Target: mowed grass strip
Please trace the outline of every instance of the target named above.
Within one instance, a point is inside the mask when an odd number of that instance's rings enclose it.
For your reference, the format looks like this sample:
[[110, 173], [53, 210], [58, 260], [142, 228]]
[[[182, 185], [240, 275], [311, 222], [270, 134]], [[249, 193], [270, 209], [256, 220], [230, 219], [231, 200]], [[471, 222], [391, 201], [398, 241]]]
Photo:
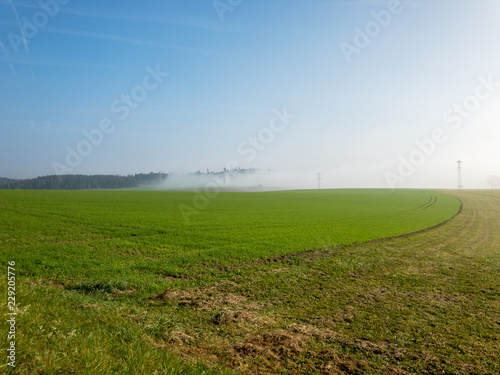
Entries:
[[428, 190], [405, 190], [394, 193], [387, 190], [325, 190], [321, 191], [293, 191], [258, 193], [236, 193], [222, 192], [186, 223], [179, 208], [181, 204], [192, 204], [194, 192], [78, 191], [0, 191], [0, 236], [1, 260], [14, 259], [20, 264], [21, 275], [54, 280], [83, 289], [138, 288], [151, 290], [160, 289], [168, 277], [192, 277], [201, 273], [224, 270], [238, 264], [318, 248], [342, 245], [402, 234], [427, 228], [449, 219], [459, 210], [460, 202], [455, 198]]

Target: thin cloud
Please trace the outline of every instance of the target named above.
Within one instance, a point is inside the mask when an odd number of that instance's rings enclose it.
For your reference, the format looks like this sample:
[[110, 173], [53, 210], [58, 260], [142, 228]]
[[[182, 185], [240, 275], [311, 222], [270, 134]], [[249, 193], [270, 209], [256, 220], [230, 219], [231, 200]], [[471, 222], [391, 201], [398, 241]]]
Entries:
[[[119, 13], [102, 13], [93, 11], [71, 8], [66, 7], [68, 6], [60, 6], [60, 13], [81, 17], [96, 18], [100, 18], [112, 20], [118, 20], [149, 23], [159, 23], [177, 25], [203, 29], [212, 31], [215, 30], [221, 30], [221, 26], [219, 22], [215, 22], [205, 19], [196, 18], [192, 17], [188, 18], [182, 16], [170, 15], [151, 17], [138, 16], [134, 14]], [[41, 9], [38, 5], [23, 2], [19, 2], [15, 4], [19, 7], [33, 9]], [[0, 4], [8, 4], [5, 2], [0, 0]], [[6, 0], [10, 3], [11, 0]]]
[[[0, 48], [4, 53], [4, 54], [7, 59], [9, 58], [9, 54], [7, 49], [3, 43], [1, 41], [0, 43]], [[13, 65], [12, 64], [8, 64], [11, 70], [13, 75], [16, 76], [16, 72]]]
[[208, 50], [190, 47], [166, 44], [159, 43], [151, 41], [147, 41], [136, 39], [129, 38], [116, 35], [108, 34], [104, 34], [92, 32], [75, 30], [63, 28], [59, 28], [45, 27], [44, 31], [56, 33], [81, 37], [92, 38], [111, 41], [131, 44], [136, 45], [158, 47], [165, 48], [169, 48], [192, 53], [212, 54], [212, 52]]
[[[339, 6], [387, 6], [388, 4], [391, 0], [354, 0], [350, 1], [334, 1], [329, 3], [330, 5]], [[409, 0], [401, 0], [402, 4], [406, 3], [412, 6], [412, 7], [416, 7], [421, 5], [423, 4], [419, 1]]]
[[154, 42], [141, 40], [123, 37], [117, 35], [107, 34], [103, 34], [85, 31], [81, 31], [63, 28], [55, 28], [47, 27], [43, 30], [50, 32], [58, 33], [60, 34], [99, 39], [127, 43], [137, 45], [145, 45], [157, 47], [161, 47], [164, 45]]
[[197, 18], [189, 18], [171, 15], [151, 17], [140, 17], [130, 14], [118, 14], [114, 13], [112, 14], [92, 12], [73, 9], [63, 8], [60, 12], [82, 17], [99, 18], [103, 18], [113, 20], [120, 20], [137, 22], [170, 24], [198, 28], [211, 31], [217, 30], [221, 30], [220, 24]]
[[383, 5], [387, 5], [387, 4], [389, 0], [355, 0], [351, 1], [335, 1], [330, 3], [330, 5], [347, 6], [360, 6], [375, 5], [379, 6]]
[[[47, 67], [70, 68], [77, 68], [86, 69], [90, 68], [95, 69], [95, 68], [102, 69], [111, 69], [115, 70], [124, 68], [124, 65], [102, 64], [89, 63], [75, 62], [53, 61], [27, 61], [20, 59], [15, 59], [9, 61], [18, 65], [33, 67]], [[14, 67], [9, 63], [9, 64], [14, 72]], [[4, 60], [0, 59], [0, 61], [5, 62]]]
[[11, 0], [8, 0], [9, 3], [16, 17], [21, 34], [23, 39], [23, 43], [25, 47], [25, 52], [28, 53], [29, 53], [29, 49], [26, 37], [25, 36], [18, 13]]
[[[60, 13], [64, 13], [77, 16], [95, 18], [101, 18], [111, 20], [138, 22], [150, 24], [155, 23], [167, 25], [181, 26], [208, 31], [237, 33], [248, 34], [246, 33], [261, 34], [262, 31], [256, 32], [255, 30], [251, 30], [233, 25], [229, 26], [220, 22], [216, 16], [212, 18], [208, 17], [186, 17], [181, 15], [173, 14], [138, 15], [134, 14], [103, 13], [99, 13], [88, 11], [83, 11], [80, 9], [74, 9], [62, 8]], [[211, 6], [211, 3], [207, 3]]]
[[1, 48], [4, 53], [7, 58], [8, 56], [8, 51], [4, 44], [1, 41], [0, 44], [0, 50]]

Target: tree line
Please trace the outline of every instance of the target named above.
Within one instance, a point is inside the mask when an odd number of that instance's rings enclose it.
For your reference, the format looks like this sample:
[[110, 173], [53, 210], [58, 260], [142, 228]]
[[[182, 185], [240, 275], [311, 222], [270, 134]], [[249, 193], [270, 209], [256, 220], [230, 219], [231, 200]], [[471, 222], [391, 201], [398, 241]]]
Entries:
[[133, 175], [122, 176], [114, 175], [57, 175], [43, 176], [31, 179], [23, 180], [18, 180], [0, 179], [0, 189], [27, 189], [50, 190], [74, 190], [97, 189], [106, 189], [129, 188], [138, 187], [142, 185], [153, 185], [160, 184], [168, 175], [165, 173], [151, 173], [146, 174], [142, 173]]

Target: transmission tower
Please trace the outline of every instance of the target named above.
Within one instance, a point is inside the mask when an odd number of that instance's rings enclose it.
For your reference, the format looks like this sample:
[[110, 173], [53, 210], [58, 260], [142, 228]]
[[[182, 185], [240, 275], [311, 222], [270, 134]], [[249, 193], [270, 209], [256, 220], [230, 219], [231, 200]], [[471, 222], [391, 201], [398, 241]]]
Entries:
[[321, 189], [320, 185], [321, 179], [321, 173], [317, 173], [318, 185], [318, 189]]
[[462, 182], [462, 174], [461, 176], [462, 168], [462, 162], [460, 159], [458, 162], [457, 160], [458, 168], [458, 189], [463, 189]]

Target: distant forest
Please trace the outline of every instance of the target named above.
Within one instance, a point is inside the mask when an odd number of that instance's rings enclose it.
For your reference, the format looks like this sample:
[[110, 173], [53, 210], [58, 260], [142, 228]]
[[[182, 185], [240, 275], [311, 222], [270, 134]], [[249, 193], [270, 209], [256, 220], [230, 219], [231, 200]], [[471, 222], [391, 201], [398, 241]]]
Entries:
[[[160, 172], [158, 173], [151, 172], [147, 174], [142, 173], [138, 174], [124, 176], [114, 175], [52, 175], [23, 180], [17, 180], [6, 178], [0, 178], [0, 189], [24, 189], [47, 190], [79, 190], [102, 189], [110, 189], [131, 188], [143, 186], [159, 185], [168, 178], [168, 174]], [[222, 175], [226, 173], [237, 174], [254, 173], [256, 169], [244, 169], [238, 168], [231, 170], [223, 169], [225, 171], [215, 172], [207, 170], [206, 175]], [[197, 171], [194, 175], [203, 175], [204, 173]]]
[[111, 175], [55, 175], [38, 177], [33, 179], [21, 180], [16, 180], [0, 178], [0, 189], [13, 189], [70, 190], [101, 189], [131, 188], [143, 185], [153, 185], [160, 184], [168, 175], [165, 173], [151, 173], [147, 174], [138, 174], [125, 176]]

